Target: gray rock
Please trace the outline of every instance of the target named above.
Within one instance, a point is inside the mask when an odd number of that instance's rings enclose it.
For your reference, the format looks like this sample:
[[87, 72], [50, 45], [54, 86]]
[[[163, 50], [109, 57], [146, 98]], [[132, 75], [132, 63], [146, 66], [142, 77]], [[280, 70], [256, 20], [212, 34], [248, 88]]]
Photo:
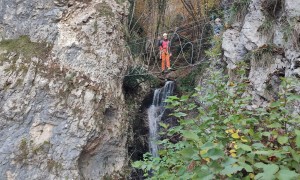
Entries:
[[[223, 46], [225, 59], [228, 65], [229, 72], [234, 71], [237, 62], [247, 59], [245, 55], [250, 55], [250, 67], [249, 80], [253, 88], [252, 94], [255, 103], [259, 105], [265, 104], [264, 100], [273, 100], [276, 95], [276, 92], [271, 92], [270, 89], [277, 90], [280, 84], [279, 76], [286, 76], [284, 77], [294, 76], [299, 77], [299, 63], [300, 51], [299, 46], [295, 40], [300, 31], [298, 31], [299, 23], [295, 19], [299, 18], [300, 2], [289, 0], [285, 1], [285, 7], [283, 5], [282, 16], [275, 17], [274, 22], [275, 22], [267, 32], [260, 32], [260, 27], [264, 24], [266, 19], [263, 8], [263, 4], [266, 0], [252, 0], [248, 8], [249, 12], [247, 14], [243, 22], [236, 22], [242, 25], [241, 29], [236, 27], [226, 30], [223, 35]], [[273, 45], [273, 51], [269, 57], [267, 50], [262, 49], [270, 45]], [[262, 52], [263, 58], [254, 55], [256, 54]], [[284, 23], [288, 23], [290, 27], [286, 27]]]
[[300, 16], [300, 1], [294, 0], [285, 0], [285, 4], [286, 12], [289, 17], [294, 18], [294, 17], [299, 18]]
[[[120, 13], [126, 14], [126, 3], [121, 5], [113, 1], [106, 0], [99, 3], [92, 1], [32, 0], [16, 1], [2, 0], [0, 4], [0, 27], [1, 38], [10, 39], [14, 43], [27, 43], [24, 47], [16, 51], [15, 47], [9, 48], [3, 46], [0, 50], [0, 155], [0, 179], [99, 179], [123, 173], [128, 161], [126, 145], [128, 133], [128, 123], [122, 86], [123, 77], [131, 61], [128, 56], [124, 56], [126, 52], [121, 23], [117, 18]], [[100, 7], [110, 10], [104, 13], [95, 7]], [[20, 35], [27, 35], [28, 39], [20, 37]]]
[[234, 69], [236, 67], [236, 63], [237, 63], [242, 60], [242, 58], [246, 52], [246, 50], [244, 46], [240, 43], [241, 41], [241, 36], [240, 32], [234, 29], [232, 29], [225, 31], [223, 34], [223, 40], [222, 47], [224, 51], [224, 55], [226, 59], [225, 59], [228, 65], [229, 70], [230, 69]]

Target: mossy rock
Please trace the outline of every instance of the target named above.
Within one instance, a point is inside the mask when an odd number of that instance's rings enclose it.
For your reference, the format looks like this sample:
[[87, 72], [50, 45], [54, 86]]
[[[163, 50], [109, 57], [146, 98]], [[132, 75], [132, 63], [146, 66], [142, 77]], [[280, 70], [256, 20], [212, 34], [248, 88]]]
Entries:
[[5, 50], [8, 52], [14, 52], [18, 54], [22, 54], [26, 59], [33, 57], [46, 58], [53, 46], [45, 42], [40, 43], [36, 42], [32, 42], [28, 36], [21, 36], [17, 39], [2, 40], [0, 43], [0, 50]]
[[[28, 67], [32, 57], [36, 57], [42, 60], [44, 60], [48, 57], [50, 52], [52, 48], [52, 45], [48, 43], [44, 42], [32, 42], [28, 36], [20, 36], [19, 38], [15, 39], [9, 39], [0, 41], [0, 51], [3, 51], [0, 55], [0, 65], [3, 65], [4, 62], [9, 62], [10, 66], [4, 70], [7, 73], [17, 71], [18, 73], [21, 72], [26, 73], [28, 69]], [[22, 64], [21, 64], [17, 67], [16, 63], [17, 61], [21, 56], [22, 58]]]
[[52, 159], [48, 159], [47, 162], [47, 168], [49, 172], [55, 172], [53, 173], [57, 174], [61, 171], [63, 167], [61, 163], [56, 161]]
[[108, 18], [114, 17], [114, 14], [112, 9], [109, 4], [105, 3], [107, 2], [101, 2], [103, 3], [99, 3], [95, 5], [95, 9], [99, 12], [99, 16], [104, 17], [102, 16], [106, 17], [110, 17]]
[[124, 3], [126, 1], [124, 0], [116, 0], [117, 3], [120, 4]]
[[16, 160], [17, 162], [26, 163], [26, 162], [28, 158], [29, 152], [28, 143], [26, 138], [23, 138], [20, 143], [18, 149], [18, 153], [16, 157]]

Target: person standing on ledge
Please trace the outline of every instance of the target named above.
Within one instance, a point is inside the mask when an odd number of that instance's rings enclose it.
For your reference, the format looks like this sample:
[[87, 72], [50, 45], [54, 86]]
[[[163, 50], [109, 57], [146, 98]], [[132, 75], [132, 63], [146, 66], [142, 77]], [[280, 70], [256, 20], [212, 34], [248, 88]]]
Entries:
[[162, 66], [161, 64], [162, 72], [165, 72], [166, 66], [167, 68], [167, 70], [171, 70], [170, 65], [170, 58], [172, 55], [170, 51], [170, 40], [169, 42], [167, 33], [164, 33], [163, 36], [163, 40], [160, 40], [159, 42], [160, 54], [160, 58], [162, 61]]

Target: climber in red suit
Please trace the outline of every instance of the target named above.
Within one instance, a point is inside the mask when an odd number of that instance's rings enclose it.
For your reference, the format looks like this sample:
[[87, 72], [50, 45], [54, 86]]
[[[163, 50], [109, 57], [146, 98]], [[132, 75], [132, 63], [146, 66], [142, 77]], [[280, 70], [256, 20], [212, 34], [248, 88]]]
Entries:
[[170, 58], [172, 55], [170, 51], [170, 41], [168, 40], [167, 33], [164, 33], [163, 36], [163, 40], [160, 40], [159, 42], [160, 54], [160, 58], [162, 61], [162, 66], [161, 64], [162, 72], [164, 72], [165, 70], [167, 66], [167, 70], [168, 70], [172, 69], [170, 67]]

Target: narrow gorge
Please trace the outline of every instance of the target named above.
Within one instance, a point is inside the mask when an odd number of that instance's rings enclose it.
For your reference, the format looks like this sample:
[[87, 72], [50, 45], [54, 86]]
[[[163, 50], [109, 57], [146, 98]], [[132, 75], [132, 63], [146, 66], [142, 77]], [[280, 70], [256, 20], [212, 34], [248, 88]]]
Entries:
[[[148, 179], [296, 179], [300, 178], [300, 117], [300, 0], [78, 0], [0, 0], [0, 180], [44, 180]], [[159, 44], [165, 32], [170, 43], [171, 67], [167, 70], [161, 69], [161, 55]]]

